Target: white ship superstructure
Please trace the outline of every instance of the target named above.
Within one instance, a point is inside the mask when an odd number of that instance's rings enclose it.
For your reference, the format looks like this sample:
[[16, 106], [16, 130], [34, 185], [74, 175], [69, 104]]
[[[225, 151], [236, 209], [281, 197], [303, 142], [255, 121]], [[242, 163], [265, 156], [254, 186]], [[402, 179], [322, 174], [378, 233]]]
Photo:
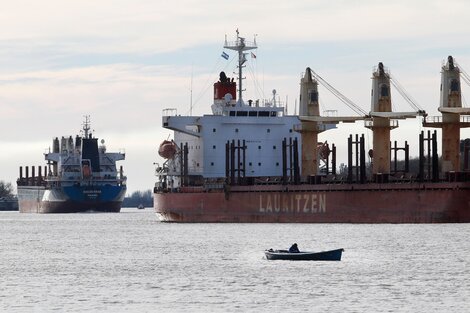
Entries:
[[[200, 116], [180, 116], [175, 109], [167, 109], [163, 111], [163, 126], [174, 131], [174, 137], [173, 144], [177, 146], [178, 155], [169, 158], [165, 166], [157, 169], [157, 174], [161, 179], [159, 184], [165, 184], [170, 188], [176, 188], [183, 185], [182, 176], [191, 179], [192, 183], [200, 184], [212, 182], [220, 182], [229, 176], [241, 177], [245, 179], [278, 177], [283, 175], [283, 139], [289, 147], [298, 144], [300, 149], [300, 134], [294, 130], [301, 123], [298, 116], [290, 116], [285, 114], [285, 108], [276, 101], [276, 91], [273, 89], [273, 98], [269, 101], [251, 100], [245, 101], [242, 97], [242, 70], [247, 59], [247, 50], [256, 49], [256, 41], [250, 42], [239, 36], [237, 31], [237, 39], [233, 42], [225, 41], [224, 47], [238, 52], [238, 91], [236, 82], [222, 71], [219, 76], [219, 81], [214, 84], [214, 101], [211, 107], [212, 114]], [[289, 155], [286, 161], [291, 162], [295, 156]], [[302, 160], [298, 158], [297, 162], [300, 167]], [[229, 166], [230, 172], [226, 173]], [[329, 125], [330, 129], [335, 126]]]

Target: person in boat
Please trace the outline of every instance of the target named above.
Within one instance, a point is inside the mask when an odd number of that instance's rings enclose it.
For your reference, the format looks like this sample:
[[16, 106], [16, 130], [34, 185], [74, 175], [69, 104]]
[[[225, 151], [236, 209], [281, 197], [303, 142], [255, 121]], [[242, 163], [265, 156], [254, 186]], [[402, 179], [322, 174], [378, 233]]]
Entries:
[[289, 249], [289, 253], [298, 253], [300, 252], [298, 248], [297, 243], [294, 243]]

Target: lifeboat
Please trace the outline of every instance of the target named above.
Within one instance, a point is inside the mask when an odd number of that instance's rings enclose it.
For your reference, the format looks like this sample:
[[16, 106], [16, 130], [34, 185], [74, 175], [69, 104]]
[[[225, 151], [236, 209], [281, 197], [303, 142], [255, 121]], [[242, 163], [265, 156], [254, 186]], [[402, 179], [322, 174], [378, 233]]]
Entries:
[[173, 158], [176, 153], [178, 148], [176, 144], [175, 144], [173, 140], [169, 141], [170, 140], [164, 140], [160, 145], [158, 150], [158, 154], [162, 157], [166, 159], [170, 159]]

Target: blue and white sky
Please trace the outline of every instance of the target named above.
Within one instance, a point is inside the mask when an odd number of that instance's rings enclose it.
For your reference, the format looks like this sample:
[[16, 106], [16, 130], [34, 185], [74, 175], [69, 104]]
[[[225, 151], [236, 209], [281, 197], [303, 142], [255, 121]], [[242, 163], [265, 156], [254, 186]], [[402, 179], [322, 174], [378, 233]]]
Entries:
[[[65, 1], [53, 0], [15, 0], [2, 3], [0, 14], [0, 179], [16, 185], [19, 165], [45, 165], [43, 153], [51, 146], [52, 137], [78, 134], [84, 115], [90, 115], [95, 135], [105, 140], [109, 151], [126, 150], [126, 159], [122, 164], [127, 174], [129, 191], [152, 189], [154, 182], [154, 162], [162, 162], [157, 153], [158, 144], [171, 134], [161, 127], [161, 113], [164, 108], [177, 108], [179, 114], [188, 114], [190, 104], [192, 79], [193, 115], [209, 114], [212, 101], [212, 86], [222, 69], [230, 76], [235, 69], [234, 52], [227, 51], [231, 57], [228, 62], [221, 58], [225, 35], [232, 41], [236, 29], [250, 41], [256, 33], [258, 46], [256, 59], [248, 61], [245, 99], [270, 98], [272, 88], [287, 105], [289, 113], [293, 113], [299, 90], [299, 80], [306, 67], [311, 67], [337, 89], [365, 110], [370, 111], [370, 79], [373, 67], [382, 62], [422, 107], [431, 115], [436, 115], [439, 102], [440, 67], [448, 55], [452, 55], [463, 68], [470, 73], [470, 25], [468, 21], [470, 2], [464, 0], [330, 1], [305, 0], [289, 1], [231, 1], [181, 0], [176, 2], [157, 0], [98, 0]], [[360, 123], [339, 125], [338, 129], [322, 134], [320, 139], [337, 143], [339, 156], [346, 153], [346, 138], [351, 133], [366, 133], [366, 141], [371, 142], [372, 136]], [[417, 120], [401, 122], [402, 128], [392, 131], [392, 140], [417, 142], [418, 132], [423, 129]], [[354, 114], [320, 86], [321, 109], [337, 109], [339, 115]], [[395, 110], [404, 111], [412, 110], [393, 89]], [[462, 82], [464, 97], [470, 97], [470, 88]], [[461, 130], [462, 138], [470, 137], [469, 130]], [[254, 78], [262, 88], [255, 88]]]

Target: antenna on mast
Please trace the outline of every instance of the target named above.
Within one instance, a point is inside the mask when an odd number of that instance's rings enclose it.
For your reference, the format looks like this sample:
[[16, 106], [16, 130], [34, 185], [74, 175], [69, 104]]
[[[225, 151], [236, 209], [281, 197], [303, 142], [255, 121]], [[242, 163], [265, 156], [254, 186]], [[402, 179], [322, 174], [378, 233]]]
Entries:
[[90, 120], [90, 116], [88, 115], [84, 115], [85, 121], [83, 122], [83, 126], [84, 138], [88, 138], [90, 129], [90, 125], [91, 121]]
[[236, 51], [238, 52], [238, 79], [239, 83], [238, 92], [238, 99], [237, 104], [241, 106], [244, 104], [242, 97], [242, 92], [244, 91], [242, 85], [243, 76], [242, 75], [242, 70], [244, 66], [243, 64], [247, 61], [246, 57], [247, 53], [243, 52], [254, 49], [257, 49], [256, 40], [256, 34], [253, 42], [246, 41], [244, 37], [240, 37], [239, 34], [238, 27], [236, 31], [237, 36], [236, 41], [232, 42], [228, 42], [226, 37], [225, 40], [224, 48]]

